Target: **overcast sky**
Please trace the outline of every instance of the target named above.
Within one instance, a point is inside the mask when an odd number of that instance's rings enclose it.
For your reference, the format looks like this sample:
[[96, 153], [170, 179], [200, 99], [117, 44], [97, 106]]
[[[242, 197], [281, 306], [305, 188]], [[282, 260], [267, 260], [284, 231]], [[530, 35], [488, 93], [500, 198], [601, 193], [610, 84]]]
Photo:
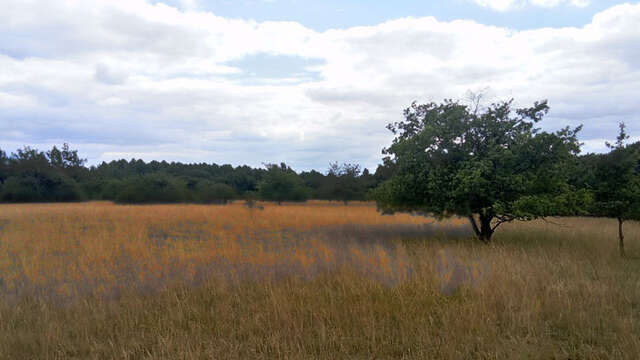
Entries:
[[510, 0], [384, 1], [362, 0], [166, 0], [0, 0], [0, 148], [9, 152], [27, 144], [44, 150], [54, 144], [69, 143], [93, 164], [119, 158], [259, 165], [268, 162], [286, 162], [296, 169], [326, 169], [330, 161], [356, 162], [373, 169], [392, 138], [384, 125], [402, 119], [402, 110], [413, 101], [424, 102], [464, 98], [467, 91], [485, 91], [487, 100], [515, 99], [522, 107], [547, 98], [552, 110], [541, 126], [547, 130], [583, 124], [584, 151], [604, 151], [604, 141], [615, 138], [618, 121], [625, 121], [637, 141], [640, 128], [640, 3], [590, 0]]

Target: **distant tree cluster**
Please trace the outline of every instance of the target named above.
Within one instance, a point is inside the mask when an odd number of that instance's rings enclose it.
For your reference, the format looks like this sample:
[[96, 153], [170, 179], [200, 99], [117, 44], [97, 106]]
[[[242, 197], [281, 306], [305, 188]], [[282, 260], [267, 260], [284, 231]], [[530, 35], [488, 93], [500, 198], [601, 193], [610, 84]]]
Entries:
[[44, 152], [28, 147], [19, 150], [9, 156], [0, 149], [0, 200], [7, 202], [50, 202], [83, 200], [85, 196], [79, 184], [87, 169], [84, 166], [85, 160], [79, 157], [77, 151], [71, 150], [65, 143], [60, 150], [54, 146], [49, 152]]
[[266, 164], [264, 168], [210, 164], [187, 164], [163, 161], [123, 160], [104, 162], [97, 166], [85, 167], [86, 159], [79, 158], [77, 150], [72, 150], [65, 144], [60, 148], [54, 146], [50, 151], [44, 152], [28, 147], [23, 148], [9, 155], [0, 149], [0, 202], [55, 202], [93, 200], [108, 200], [126, 204], [176, 203], [184, 202], [212, 204], [224, 204], [236, 199], [260, 199], [280, 203], [290, 201], [304, 201], [308, 199], [318, 199], [345, 202], [366, 199], [369, 191], [387, 178], [383, 176], [384, 170], [380, 170], [373, 176], [367, 170], [360, 172], [360, 165], [331, 163], [326, 173], [314, 171], [297, 173], [285, 164]]

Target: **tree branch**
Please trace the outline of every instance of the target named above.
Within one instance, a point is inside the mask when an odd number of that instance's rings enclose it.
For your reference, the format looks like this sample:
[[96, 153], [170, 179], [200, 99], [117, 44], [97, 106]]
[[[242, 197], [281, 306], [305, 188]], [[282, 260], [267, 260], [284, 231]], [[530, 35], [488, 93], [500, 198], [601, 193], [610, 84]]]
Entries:
[[571, 226], [565, 224], [553, 222], [554, 221], [547, 220], [547, 218], [545, 217], [540, 218], [545, 222], [550, 224], [558, 226], [567, 228], [571, 228]]

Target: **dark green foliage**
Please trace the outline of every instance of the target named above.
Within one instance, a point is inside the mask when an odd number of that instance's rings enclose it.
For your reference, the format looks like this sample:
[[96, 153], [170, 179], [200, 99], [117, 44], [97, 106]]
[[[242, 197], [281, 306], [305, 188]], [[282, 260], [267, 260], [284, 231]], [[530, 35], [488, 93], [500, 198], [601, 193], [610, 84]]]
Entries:
[[[61, 198], [104, 200], [117, 200], [122, 203], [159, 202], [172, 201], [206, 203], [224, 203], [237, 198], [244, 198], [249, 194], [263, 194], [265, 198], [283, 201], [303, 201], [309, 198], [346, 201], [355, 200], [364, 200], [367, 192], [382, 181], [378, 170], [373, 176], [366, 169], [361, 175], [353, 174], [351, 170], [360, 170], [358, 165], [345, 164], [347, 171], [338, 176], [323, 174], [314, 170], [297, 174], [288, 167], [285, 172], [289, 174], [277, 181], [278, 176], [271, 174], [261, 193], [258, 188], [268, 170], [243, 166], [222, 165], [201, 163], [189, 164], [161, 161], [147, 162], [137, 159], [103, 162], [97, 166], [85, 167], [86, 160], [80, 157], [77, 150], [71, 150], [67, 143], [60, 147], [54, 146], [51, 150], [44, 152], [28, 147], [18, 150], [9, 157], [0, 149], [0, 196], [5, 182], [10, 177], [23, 177], [10, 182], [10, 189], [3, 201], [55, 201]], [[170, 179], [169, 183], [179, 187], [168, 199], [149, 194], [135, 179], [139, 178], [150, 179], [157, 175]], [[51, 186], [42, 186], [56, 184], [60, 191], [54, 195]], [[64, 190], [70, 178], [72, 191]], [[144, 194], [135, 195], [132, 189], [140, 189]], [[173, 185], [166, 185], [172, 190]]]
[[0, 151], [0, 188], [4, 182], [9, 175], [9, 159], [6, 154], [1, 148]]
[[35, 174], [25, 174], [9, 177], [3, 186], [0, 196], [2, 201], [11, 202], [61, 202], [78, 201], [84, 199], [83, 193], [77, 183], [72, 179], [67, 177], [62, 174], [50, 173], [39, 173]]
[[0, 197], [2, 201], [13, 202], [36, 202], [43, 201], [42, 194], [39, 184], [36, 178], [32, 176], [23, 176], [19, 177], [11, 177], [6, 180], [4, 184], [2, 193]]
[[116, 196], [115, 201], [119, 203], [145, 204], [154, 203], [172, 203], [185, 202], [188, 198], [186, 191], [186, 185], [181, 181], [173, 177], [163, 174], [158, 173], [156, 174], [150, 174], [132, 177], [124, 181]]
[[[0, 150], [0, 181], [1, 187], [0, 200], [8, 202], [41, 202], [76, 201], [83, 200], [85, 197], [78, 183], [60, 167], [53, 164], [49, 155], [51, 152], [45, 153], [29, 147], [25, 147], [8, 157]], [[67, 144], [63, 148], [69, 153]], [[78, 167], [84, 169], [81, 162]]]
[[346, 204], [351, 201], [363, 199], [366, 192], [365, 184], [359, 178], [361, 174], [361, 170], [359, 165], [345, 163], [341, 165], [336, 162], [330, 164], [327, 176], [327, 194], [330, 200], [336, 200], [344, 202]]
[[383, 151], [387, 156], [384, 164], [393, 171], [393, 177], [374, 191], [374, 197], [383, 212], [412, 211], [443, 217], [454, 215], [468, 217], [478, 238], [488, 243], [494, 231], [502, 223], [517, 220], [528, 220], [546, 216], [582, 214], [589, 199], [587, 191], [575, 191], [568, 183], [569, 174], [567, 165], [580, 150], [576, 135], [580, 129], [564, 129], [555, 133], [543, 132], [533, 127], [549, 110], [546, 102], [535, 103], [531, 108], [512, 110], [512, 101], [493, 104], [482, 112], [454, 101], [448, 100], [441, 104], [412, 105], [404, 111], [405, 121], [390, 124], [388, 128], [396, 135], [391, 146]]
[[86, 175], [87, 170], [84, 166], [86, 160], [79, 157], [77, 150], [71, 150], [68, 144], [64, 143], [60, 150], [55, 146], [49, 151], [46, 154], [50, 166], [56, 169], [77, 181], [81, 181]]
[[231, 186], [225, 184], [206, 182], [206, 181], [200, 183], [196, 185], [194, 199], [199, 202], [204, 203], [213, 204], [211, 203], [220, 204], [225, 204], [237, 197], [237, 194]]
[[345, 202], [357, 200], [366, 200], [368, 191], [374, 188], [381, 182], [366, 169], [360, 173], [360, 165], [345, 163], [341, 164], [337, 163], [331, 163], [326, 175], [314, 170], [300, 173], [300, 177], [303, 181], [304, 185], [310, 189], [312, 198], [333, 201], [341, 201]]
[[311, 193], [311, 197], [315, 199], [328, 199], [328, 194], [327, 196], [325, 190], [327, 181], [325, 175], [315, 170], [312, 170], [308, 172], [301, 172], [299, 175], [305, 186], [310, 189]]
[[305, 187], [302, 181], [294, 171], [283, 163], [281, 165], [271, 164], [265, 165], [267, 170], [258, 186], [259, 192], [262, 199], [276, 202], [280, 204], [285, 201], [294, 201], [298, 202], [307, 200], [310, 195], [309, 189]]
[[624, 145], [628, 137], [625, 131], [625, 124], [621, 122], [619, 135], [615, 144], [607, 144], [611, 151], [607, 154], [599, 155], [591, 155], [587, 160], [591, 165], [584, 172], [589, 174], [583, 181], [593, 192], [595, 201], [591, 210], [592, 215], [617, 219], [619, 224], [619, 249], [621, 256], [625, 256], [624, 243], [623, 223], [628, 220], [640, 220], [640, 142], [630, 145]]
[[592, 211], [595, 215], [614, 218], [620, 218], [624, 220], [640, 220], [640, 175], [639, 171], [640, 157], [640, 143], [628, 146], [623, 143], [628, 138], [625, 133], [625, 125], [620, 123], [620, 134], [615, 145], [608, 144], [611, 151], [607, 154], [596, 157], [595, 177], [593, 187], [595, 198], [594, 207]]
[[92, 199], [103, 200], [109, 200], [114, 201], [116, 200], [121, 189], [123, 189], [124, 180], [114, 179], [110, 179], [106, 180], [100, 180], [90, 183], [92, 185], [91, 189]]

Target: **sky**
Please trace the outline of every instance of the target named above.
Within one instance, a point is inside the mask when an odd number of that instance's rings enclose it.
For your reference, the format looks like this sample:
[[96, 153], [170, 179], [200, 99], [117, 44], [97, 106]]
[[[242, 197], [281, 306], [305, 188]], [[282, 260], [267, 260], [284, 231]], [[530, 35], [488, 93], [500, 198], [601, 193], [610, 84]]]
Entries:
[[640, 140], [640, 2], [583, 0], [451, 0], [447, 1], [299, 0], [3, 0], [0, 15], [0, 148], [9, 152], [26, 145], [45, 150], [56, 144], [68, 143], [92, 164], [123, 158], [260, 166], [264, 163], [285, 162], [297, 170], [326, 170], [331, 161], [358, 163], [373, 170], [382, 158], [381, 151], [394, 137], [384, 126], [402, 119], [402, 110], [413, 103], [439, 102], [446, 98], [465, 100], [470, 92], [482, 92], [487, 102], [515, 99], [516, 106], [531, 106], [535, 100], [547, 99], [552, 110], [539, 126], [550, 132], [563, 127], [585, 125], [580, 135], [584, 152], [606, 151], [604, 141], [616, 139], [618, 121], [625, 121], [633, 141]]

